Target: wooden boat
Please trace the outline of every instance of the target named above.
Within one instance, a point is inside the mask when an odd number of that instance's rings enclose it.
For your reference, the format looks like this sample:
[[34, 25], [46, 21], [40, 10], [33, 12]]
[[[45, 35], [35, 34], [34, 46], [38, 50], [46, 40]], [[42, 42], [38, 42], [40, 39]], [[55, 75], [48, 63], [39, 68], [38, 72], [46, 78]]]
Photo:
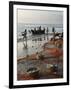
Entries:
[[45, 27], [42, 31], [41, 27], [41, 25], [38, 29], [37, 31], [35, 27], [34, 30], [31, 30], [33, 36], [34, 35], [38, 35], [45, 34]]

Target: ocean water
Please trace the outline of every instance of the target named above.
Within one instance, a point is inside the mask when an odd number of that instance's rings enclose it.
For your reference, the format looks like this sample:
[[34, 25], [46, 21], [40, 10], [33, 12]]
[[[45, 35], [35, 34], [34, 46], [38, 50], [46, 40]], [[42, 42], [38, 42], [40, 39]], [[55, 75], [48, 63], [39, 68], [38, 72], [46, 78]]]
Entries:
[[[32, 33], [29, 33], [29, 30], [34, 29], [36, 27], [37, 30], [40, 25], [42, 30], [45, 26], [45, 33], [47, 33], [47, 26], [48, 28], [48, 32], [51, 33], [52, 31], [52, 27], [56, 28], [55, 29], [55, 32], [59, 32], [59, 33], [63, 32], [63, 28], [62, 25], [52, 25], [48, 24], [42, 25], [34, 24], [36, 25], [32, 24], [33, 25], [29, 24], [18, 24], [17, 31], [17, 42], [18, 40], [17, 45], [17, 56], [18, 58], [21, 57], [28, 55], [34, 54], [34, 53], [42, 51], [42, 47], [44, 44], [44, 43], [48, 42], [48, 39], [49, 41], [52, 36], [53, 38], [53, 35], [46, 35], [48, 34], [44, 35], [45, 34], [41, 35], [38, 35], [32, 36]], [[23, 40], [23, 35], [22, 37], [21, 32], [22, 32], [26, 31], [24, 30], [27, 29], [27, 41], [26, 43], [26, 40]], [[27, 50], [25, 47], [27, 43], [27, 46]]]

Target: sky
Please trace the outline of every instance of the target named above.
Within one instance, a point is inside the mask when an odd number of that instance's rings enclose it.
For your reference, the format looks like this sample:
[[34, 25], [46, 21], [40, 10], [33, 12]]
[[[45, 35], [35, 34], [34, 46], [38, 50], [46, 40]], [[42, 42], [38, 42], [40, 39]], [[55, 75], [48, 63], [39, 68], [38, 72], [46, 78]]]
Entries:
[[44, 11], [40, 10], [30, 10], [18, 9], [17, 12], [18, 23], [25, 23], [29, 24], [27, 23], [34, 24], [63, 24], [63, 11], [56, 11], [48, 10]]

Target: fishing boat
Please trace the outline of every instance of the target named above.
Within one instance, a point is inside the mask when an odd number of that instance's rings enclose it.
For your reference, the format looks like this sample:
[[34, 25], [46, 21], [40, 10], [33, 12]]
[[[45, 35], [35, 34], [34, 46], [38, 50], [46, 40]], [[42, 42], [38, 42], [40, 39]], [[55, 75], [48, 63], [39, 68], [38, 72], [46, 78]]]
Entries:
[[34, 35], [38, 35], [45, 34], [45, 27], [42, 31], [41, 27], [41, 25], [36, 31], [36, 29], [35, 27], [33, 31], [33, 28], [31, 31], [33, 36]]

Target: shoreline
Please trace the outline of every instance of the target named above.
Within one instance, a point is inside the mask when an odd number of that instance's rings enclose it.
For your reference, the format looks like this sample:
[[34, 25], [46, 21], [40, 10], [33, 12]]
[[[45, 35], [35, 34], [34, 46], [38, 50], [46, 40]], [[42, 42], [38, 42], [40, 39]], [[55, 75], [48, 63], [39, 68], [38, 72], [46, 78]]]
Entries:
[[[27, 36], [27, 40], [35, 39], [40, 38], [42, 38], [39, 36], [44, 36], [42, 37], [47, 36], [48, 38], [49, 35], [53, 35], [53, 33], [49, 33], [47, 34], [46, 32], [45, 34], [37, 35], [35, 35]], [[19, 40], [17, 37], [17, 42], [27, 41], [24, 39], [23, 40], [23, 35], [21, 39], [20, 37]], [[60, 34], [62, 33], [57, 33]], [[55, 32], [55, 34], [56, 34], [56, 33]], [[36, 36], [37, 36], [37, 37], [36, 38]]]

